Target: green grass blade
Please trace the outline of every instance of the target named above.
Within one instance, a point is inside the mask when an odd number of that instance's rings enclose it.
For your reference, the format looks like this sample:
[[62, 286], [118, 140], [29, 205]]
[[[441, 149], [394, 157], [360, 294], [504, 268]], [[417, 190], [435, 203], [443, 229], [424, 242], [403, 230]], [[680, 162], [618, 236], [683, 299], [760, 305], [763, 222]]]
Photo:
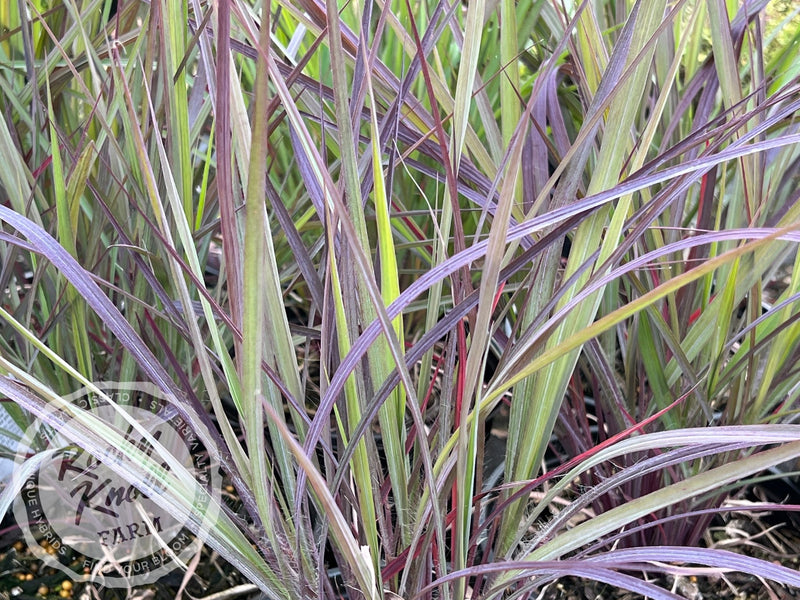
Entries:
[[[76, 240], [77, 230], [77, 215], [79, 208], [79, 198], [69, 196], [58, 140], [49, 85], [47, 89], [48, 110], [54, 190], [55, 194], [59, 239], [66, 250], [73, 256], [77, 256]], [[66, 296], [69, 306], [70, 336], [63, 341], [70, 340], [71, 344], [67, 345], [75, 354], [79, 370], [90, 380], [93, 371], [86, 316], [86, 308], [75, 289], [67, 282], [66, 287]]]
[[[379, 144], [380, 139], [376, 109], [369, 71], [367, 71], [367, 83], [371, 118], [370, 122], [373, 178], [374, 182], [374, 198], [378, 244], [378, 257], [380, 264], [381, 291], [386, 307], [400, 295], [400, 288], [398, 267], [389, 208], [389, 196], [383, 172], [382, 153]], [[393, 391], [379, 412], [379, 416], [390, 478], [392, 483], [398, 518], [398, 526], [403, 542], [407, 544], [410, 540], [410, 530], [407, 523], [409, 512], [407, 484], [410, 476], [410, 470], [406, 455], [405, 407], [406, 399], [401, 386]], [[403, 327], [403, 319], [400, 315], [392, 323], [400, 347], [404, 346]]]
[[[587, 193], [591, 194], [615, 186], [631, 144], [630, 134], [635, 112], [649, 75], [648, 70], [653, 51], [652, 43], [638, 64], [632, 65], [633, 59], [652, 39], [654, 33], [663, 20], [666, 3], [662, 0], [651, 2], [637, 3], [629, 16], [625, 29], [614, 51], [613, 61], [624, 61], [635, 73], [620, 85], [616, 85], [615, 74], [610, 66], [605, 73], [605, 86], [613, 86], [613, 98], [610, 105], [599, 155]], [[520, 452], [513, 460], [520, 468], [512, 465], [513, 479], [529, 479], [540, 463], [568, 382], [578, 356], [577, 351], [568, 352], [562, 343], [571, 333], [579, 331], [592, 322], [599, 304], [599, 293], [575, 310], [574, 317], [564, 324], [548, 341], [548, 351], [561, 355], [559, 359], [538, 376], [535, 399], [530, 398], [531, 427], [519, 435], [528, 440], [536, 440], [534, 444], [513, 442]], [[615, 211], [605, 208], [594, 214], [581, 225], [576, 233], [564, 276], [569, 277], [588, 260], [590, 255], [602, 244], [602, 254], [609, 255], [616, 246], [620, 231], [627, 214], [628, 204], [621, 200]], [[514, 536], [524, 506], [520, 502], [509, 510], [504, 517], [501, 539], [507, 544]], [[561, 301], [562, 307], [588, 278], [586, 273]]]

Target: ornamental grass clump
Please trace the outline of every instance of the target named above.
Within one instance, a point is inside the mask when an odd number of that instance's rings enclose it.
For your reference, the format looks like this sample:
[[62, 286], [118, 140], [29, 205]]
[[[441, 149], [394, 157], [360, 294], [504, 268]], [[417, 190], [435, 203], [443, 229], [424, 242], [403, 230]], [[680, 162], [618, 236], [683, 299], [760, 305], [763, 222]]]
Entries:
[[[0, 260], [0, 390], [20, 431], [38, 420], [62, 435], [64, 447], [95, 456], [112, 441], [120, 454], [104, 466], [159, 510], [169, 512], [270, 598], [530, 598], [563, 575], [591, 579], [654, 598], [680, 597], [641, 574], [744, 571], [785, 586], [800, 586], [796, 570], [699, 544], [713, 516], [739, 510], [729, 499], [759, 476], [779, 466], [789, 478], [800, 453], [799, 397], [800, 277], [795, 275], [800, 228], [800, 79], [798, 11], [785, 1], [567, 2], [516, 0], [422, 3], [217, 0], [33, 0], [0, 6]], [[185, 442], [213, 465], [213, 477], [199, 477], [101, 382], [138, 382], [152, 386], [160, 409], [188, 424]], [[6, 511], [31, 477], [59, 453], [51, 446], [26, 449], [0, 499]], [[107, 416], [70, 399], [81, 388], [103, 400]], [[221, 502], [221, 485], [230, 485], [238, 505]], [[99, 567], [84, 577], [101, 583], [108, 574]]]

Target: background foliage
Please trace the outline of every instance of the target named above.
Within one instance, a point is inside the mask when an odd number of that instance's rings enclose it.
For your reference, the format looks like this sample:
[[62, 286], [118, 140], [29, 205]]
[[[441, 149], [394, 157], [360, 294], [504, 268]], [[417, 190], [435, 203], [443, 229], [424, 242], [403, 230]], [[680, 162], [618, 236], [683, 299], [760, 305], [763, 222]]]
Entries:
[[[0, 5], [0, 204], [1, 386], [20, 425], [91, 381], [151, 381], [171, 396], [221, 462], [243, 505], [242, 515], [223, 513], [208, 543], [271, 597], [466, 597], [526, 596], [564, 574], [592, 578], [660, 598], [676, 596], [626, 573], [663, 569], [668, 556], [700, 566], [743, 569], [787, 584], [800, 585], [797, 572], [697, 546], [711, 519], [749, 478], [800, 456], [796, 251], [798, 214], [799, 9], [790, 2], [699, 0], [352, 2], [216, 0], [31, 0]], [[200, 484], [174, 486], [169, 503], [191, 516]], [[93, 416], [62, 406], [88, 426], [76, 443], [92, 447]], [[141, 472], [125, 475], [141, 484], [149, 467], [132, 447], [126, 451]], [[6, 507], [17, 491], [3, 492]]]

